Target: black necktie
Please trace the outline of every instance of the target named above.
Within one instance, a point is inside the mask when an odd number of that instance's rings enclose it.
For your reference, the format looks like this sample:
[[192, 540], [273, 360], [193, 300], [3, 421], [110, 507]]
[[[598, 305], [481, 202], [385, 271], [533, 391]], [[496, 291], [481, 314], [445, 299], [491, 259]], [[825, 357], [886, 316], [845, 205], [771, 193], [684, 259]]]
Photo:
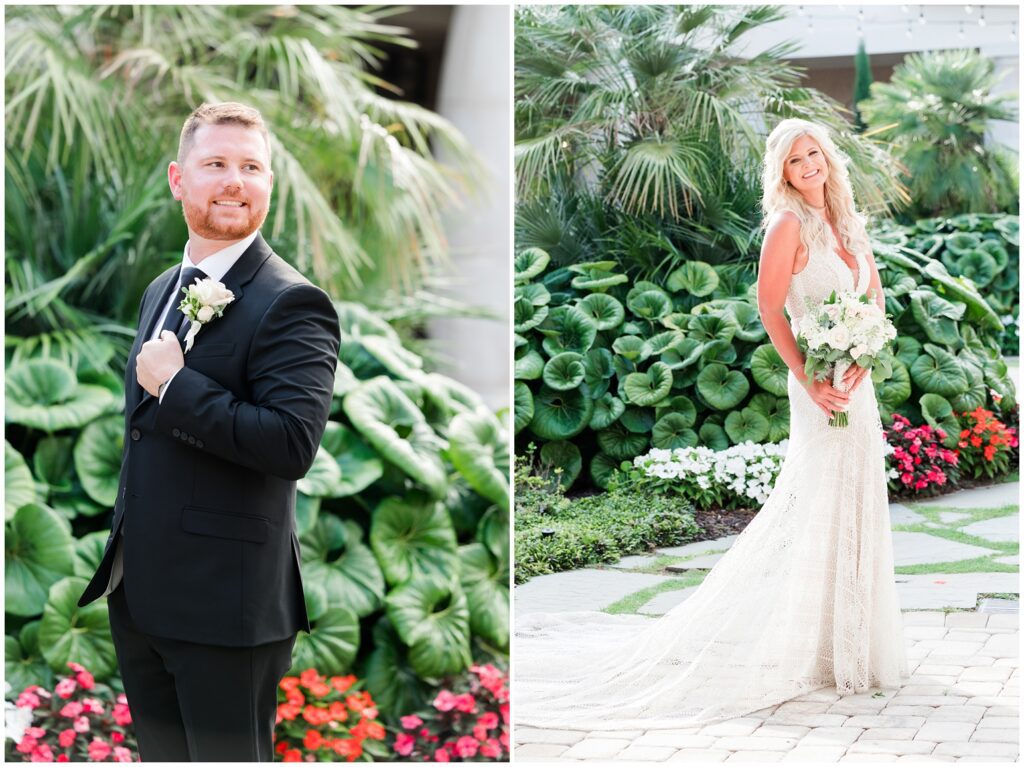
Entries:
[[181, 288], [194, 284], [196, 278], [203, 279], [208, 276], [200, 268], [190, 267], [184, 271], [182, 276], [179, 270], [179, 279], [174, 290], [174, 299], [168, 312], [160, 332], [157, 336], [158, 340], [164, 330], [169, 330], [176, 336], [185, 322], [185, 316], [178, 308], [182, 298]]

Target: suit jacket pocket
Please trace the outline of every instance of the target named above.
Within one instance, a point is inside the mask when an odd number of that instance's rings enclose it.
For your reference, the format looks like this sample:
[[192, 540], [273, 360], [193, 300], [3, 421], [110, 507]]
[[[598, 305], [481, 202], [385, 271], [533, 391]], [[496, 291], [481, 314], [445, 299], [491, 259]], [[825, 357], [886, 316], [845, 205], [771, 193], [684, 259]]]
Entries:
[[235, 349], [235, 343], [231, 342], [223, 343], [209, 343], [205, 344], [201, 343], [201, 338], [197, 336], [194, 346], [186, 355], [186, 359], [194, 359], [200, 357], [227, 356], [233, 353]]
[[269, 531], [269, 521], [266, 517], [228, 513], [190, 506], [183, 508], [181, 520], [183, 529], [187, 532], [202, 535], [261, 543], [266, 542]]

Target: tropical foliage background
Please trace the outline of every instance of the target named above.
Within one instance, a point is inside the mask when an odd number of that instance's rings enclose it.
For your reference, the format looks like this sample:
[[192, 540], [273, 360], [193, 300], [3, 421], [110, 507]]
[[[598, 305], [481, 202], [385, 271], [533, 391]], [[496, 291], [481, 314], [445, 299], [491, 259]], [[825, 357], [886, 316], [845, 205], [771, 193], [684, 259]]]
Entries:
[[[413, 712], [475, 662], [508, 665], [508, 438], [506, 428], [472, 391], [431, 370], [414, 338], [425, 317], [447, 310], [425, 290], [441, 276], [447, 250], [440, 217], [470, 185], [477, 163], [460, 133], [436, 114], [396, 98], [374, 71], [386, 46], [414, 46], [403, 30], [386, 22], [391, 10], [330, 6], [142, 6], [26, 6], [6, 8], [6, 419], [5, 468], [6, 677], [15, 696], [27, 684], [49, 685], [69, 660], [83, 664], [101, 682], [120, 688], [104, 602], [78, 609], [77, 599], [99, 561], [109, 527], [120, 467], [124, 395], [122, 378], [142, 292], [151, 279], [178, 260], [188, 233], [164, 180], [184, 117], [201, 101], [240, 100], [258, 107], [271, 128], [276, 191], [264, 233], [276, 250], [335, 297], [343, 334], [331, 419], [313, 467], [299, 486], [298, 520], [307, 604], [314, 631], [297, 639], [292, 674], [314, 666], [320, 674], [355, 674], [364, 679], [387, 722]], [[454, 160], [443, 166], [434, 156], [441, 144]], [[389, 324], [375, 310], [386, 305]]]
[[[516, 10], [516, 163], [519, 197], [516, 213], [515, 304], [515, 424], [518, 456], [535, 444], [539, 471], [558, 470], [562, 487], [607, 487], [619, 465], [651, 449], [706, 445], [719, 450], [743, 442], [778, 442], [788, 435], [787, 371], [758, 321], [755, 279], [759, 247], [759, 169], [767, 133], [781, 118], [802, 117], [826, 124], [850, 159], [857, 207], [873, 217], [872, 241], [888, 305], [900, 334], [894, 375], [876, 382], [882, 422], [891, 425], [894, 414], [944, 428], [955, 443], [957, 415], [980, 406], [1015, 424], [1017, 405], [1003, 356], [1018, 345], [1019, 220], [1004, 148], [978, 151], [986, 120], [1016, 116], [1010, 104], [989, 94], [991, 65], [968, 53], [909, 61], [887, 84], [872, 84], [872, 99], [859, 102], [868, 127], [862, 135], [850, 128], [848, 109], [815, 90], [799, 87], [799, 71], [783, 60], [796, 46], [785, 42], [749, 59], [738, 54], [748, 30], [786, 15], [786, 8], [733, 6], [529, 6]], [[964, 152], [989, 158], [981, 177], [1003, 179], [1000, 193], [961, 184], [957, 193], [926, 200], [897, 161], [928, 163], [930, 175], [962, 168]], [[943, 82], [933, 90], [950, 122], [926, 116], [922, 107], [898, 121], [902, 101], [930, 94], [937, 77]], [[970, 135], [966, 151], [946, 140], [952, 135]]]

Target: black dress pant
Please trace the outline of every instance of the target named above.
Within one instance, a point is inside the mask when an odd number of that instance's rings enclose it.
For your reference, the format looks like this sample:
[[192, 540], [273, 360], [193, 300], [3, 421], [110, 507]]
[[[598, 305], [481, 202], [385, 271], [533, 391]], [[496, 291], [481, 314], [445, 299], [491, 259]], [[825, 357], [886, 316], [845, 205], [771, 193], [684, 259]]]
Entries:
[[273, 732], [275, 726], [278, 684], [290, 668], [295, 635], [276, 642], [250, 647], [225, 647], [151, 636], [138, 631], [130, 616], [122, 583], [107, 597], [112, 636], [142, 761], [222, 761], [273, 762]]

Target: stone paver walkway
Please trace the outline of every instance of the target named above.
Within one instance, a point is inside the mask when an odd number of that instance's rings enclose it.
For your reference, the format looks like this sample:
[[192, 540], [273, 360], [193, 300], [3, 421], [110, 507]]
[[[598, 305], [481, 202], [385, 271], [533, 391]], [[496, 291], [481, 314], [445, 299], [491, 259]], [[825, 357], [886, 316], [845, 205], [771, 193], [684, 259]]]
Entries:
[[[1019, 667], [1017, 602], [1006, 599], [986, 600], [977, 612], [978, 593], [1019, 593], [1019, 572], [984, 572], [977, 572], [896, 573], [912, 676], [900, 690], [840, 697], [834, 689], [822, 689], [746, 716], [701, 727], [646, 731], [609, 729], [593, 732], [515, 727], [515, 761], [612, 761], [731, 762], [969, 761], [992, 762], [1018, 760]], [[892, 526], [918, 526], [918, 531], [894, 530], [896, 567], [977, 560], [1016, 566], [1017, 553], [1007, 553], [1007, 546], [1018, 541], [1019, 512], [972, 522], [977, 511], [1018, 504], [1020, 483], [1007, 483], [913, 503], [891, 505]], [[640, 591], [671, 582], [689, 569], [710, 568], [736, 538], [732, 536], [625, 558], [609, 568], [590, 568], [534, 578], [515, 589], [515, 608], [518, 612], [603, 609]], [[660, 616], [690, 596], [696, 586], [654, 593], [636, 612]], [[954, 540], [958, 533], [973, 536], [970, 543]], [[947, 536], [920, 532], [921, 525]]]

